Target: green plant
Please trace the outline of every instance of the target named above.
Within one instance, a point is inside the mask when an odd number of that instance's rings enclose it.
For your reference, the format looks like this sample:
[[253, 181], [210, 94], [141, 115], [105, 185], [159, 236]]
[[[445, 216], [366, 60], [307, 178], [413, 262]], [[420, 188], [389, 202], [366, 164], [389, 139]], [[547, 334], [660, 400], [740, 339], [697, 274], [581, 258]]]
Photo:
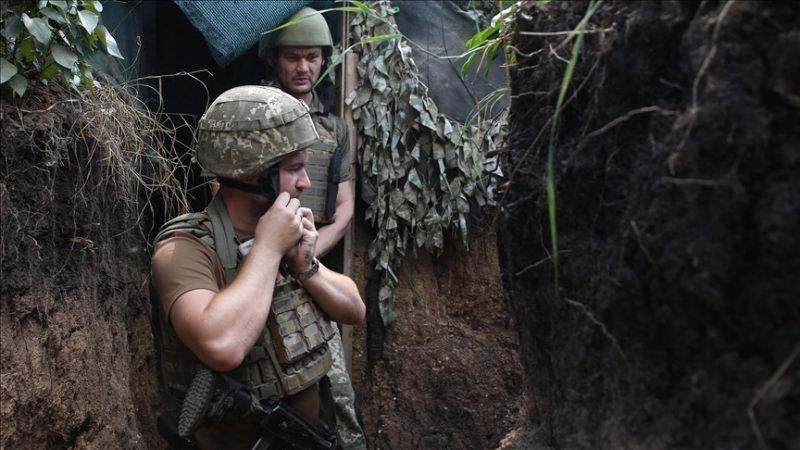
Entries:
[[559, 284], [558, 275], [558, 242], [554, 164], [557, 136], [557, 130], [558, 122], [563, 105], [582, 46], [586, 28], [590, 19], [602, 2], [602, 0], [593, 0], [589, 3], [585, 15], [564, 43], [575, 37], [575, 41], [572, 47], [571, 56], [566, 68], [562, 80], [554, 114], [551, 124], [546, 167], [546, 186], [549, 224], [551, 243], [552, 258], [554, 266], [554, 282], [557, 293]]
[[108, 54], [124, 60], [113, 36], [100, 22], [102, 3], [96, 0], [54, 0], [26, 1], [18, 0], [9, 2], [3, 2], [0, 11], [2, 30], [0, 34], [0, 84], [7, 85], [20, 97], [25, 94], [30, 80], [38, 79], [47, 84], [50, 80], [61, 81], [73, 90], [94, 89], [96, 83], [91, 66], [87, 61], [86, 57], [102, 46]]
[[478, 61], [477, 72], [482, 72], [485, 77], [491, 67], [491, 63], [497, 57], [498, 51], [502, 46], [508, 61], [513, 63], [514, 54], [506, 44], [511, 22], [519, 6], [519, 2], [515, 2], [492, 17], [489, 27], [477, 31], [466, 43], [467, 51], [457, 58], [467, 58], [460, 71], [462, 78], [467, 76], [473, 65]]

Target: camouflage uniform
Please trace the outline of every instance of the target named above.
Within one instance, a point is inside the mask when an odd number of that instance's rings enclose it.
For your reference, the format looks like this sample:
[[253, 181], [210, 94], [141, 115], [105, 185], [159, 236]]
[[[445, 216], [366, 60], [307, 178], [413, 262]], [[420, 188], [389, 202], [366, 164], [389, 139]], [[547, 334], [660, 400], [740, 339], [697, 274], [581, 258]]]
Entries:
[[[367, 448], [365, 436], [357, 418], [355, 404], [355, 394], [346, 365], [342, 339], [337, 326], [332, 339], [328, 342], [333, 363], [327, 375], [330, 382], [330, 401], [333, 405], [337, 434], [341, 448], [345, 450], [362, 450]], [[341, 182], [352, 178], [350, 159], [349, 134], [342, 120], [337, 116], [327, 112], [319, 98], [314, 92], [312, 104], [308, 107], [320, 138], [319, 142], [311, 146], [318, 156], [323, 151], [330, 155], [338, 148], [342, 148], [343, 153], [341, 175]], [[312, 183], [311, 192], [305, 192], [302, 197], [304, 206], [308, 206], [306, 201], [309, 194], [321, 199], [325, 199], [324, 190], [315, 192], [315, 186], [325, 186], [325, 180], [319, 176], [326, 170], [317, 171], [311, 166], [308, 173]], [[319, 210], [325, 206], [315, 201], [314, 213], [315, 219], [325, 216]], [[280, 88], [279, 82], [263, 81], [262, 84], [272, 87]], [[323, 219], [316, 224], [323, 225], [328, 221]], [[328, 268], [335, 265], [323, 260]]]

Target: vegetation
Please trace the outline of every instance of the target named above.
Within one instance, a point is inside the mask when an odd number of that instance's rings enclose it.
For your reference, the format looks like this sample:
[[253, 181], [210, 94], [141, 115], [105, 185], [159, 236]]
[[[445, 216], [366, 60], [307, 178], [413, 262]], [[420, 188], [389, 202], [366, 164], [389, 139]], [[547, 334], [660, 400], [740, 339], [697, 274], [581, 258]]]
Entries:
[[2, 2], [0, 9], [2, 28], [0, 35], [0, 84], [9, 86], [17, 96], [24, 96], [31, 80], [37, 79], [46, 84], [50, 81], [59, 81], [76, 92], [82, 89], [93, 89], [98, 85], [87, 58], [92, 52], [102, 48], [109, 54], [120, 59], [124, 59], [113, 36], [100, 22], [102, 3], [96, 0], [56, 0], [18, 1]]
[[508, 37], [511, 29], [509, 25], [512, 21], [520, 2], [515, 2], [506, 8], [498, 12], [492, 19], [488, 27], [478, 30], [475, 35], [466, 42], [467, 51], [458, 58], [467, 57], [461, 68], [461, 76], [466, 77], [474, 64], [478, 61], [477, 72], [482, 72], [484, 76], [488, 73], [492, 63], [498, 55], [498, 50], [502, 47], [506, 56], [506, 60], [513, 63], [515, 56], [508, 44]]
[[407, 243], [413, 241], [413, 248], [423, 248], [435, 255], [442, 253], [446, 232], [460, 237], [463, 244], [468, 246], [469, 218], [471, 211], [493, 204], [492, 192], [494, 179], [487, 175], [496, 165], [485, 157], [493, 149], [500, 127], [497, 122], [485, 121], [476, 126], [451, 121], [438, 111], [419, 75], [408, 40], [401, 36], [391, 16], [395, 12], [384, 3], [376, 3], [371, 13], [353, 15], [350, 32], [362, 51], [359, 66], [360, 86], [345, 100], [352, 107], [361, 140], [358, 157], [362, 168], [361, 181], [375, 196], [367, 211], [366, 216], [376, 231], [376, 236], [370, 246], [369, 259], [380, 276], [379, 305], [384, 323], [391, 323], [398, 280], [396, 274], [406, 253]]

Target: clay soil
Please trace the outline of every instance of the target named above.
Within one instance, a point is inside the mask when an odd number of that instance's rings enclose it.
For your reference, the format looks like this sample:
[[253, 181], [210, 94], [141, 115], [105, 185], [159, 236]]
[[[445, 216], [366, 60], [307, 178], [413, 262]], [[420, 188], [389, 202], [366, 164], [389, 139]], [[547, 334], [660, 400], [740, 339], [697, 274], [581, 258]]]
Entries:
[[153, 407], [158, 405], [152, 355], [152, 337], [146, 293], [148, 250], [137, 228], [138, 211], [124, 200], [126, 186], [109, 176], [109, 145], [129, 136], [110, 134], [111, 142], [96, 142], [88, 138], [99, 123], [88, 120], [84, 106], [61, 90], [31, 89], [22, 102], [2, 102], [2, 155], [0, 159], [0, 182], [2, 254], [0, 300], [0, 448], [147, 448], [155, 440]]
[[[518, 425], [525, 404], [521, 394], [522, 372], [517, 353], [517, 339], [500, 279], [495, 234], [474, 237], [468, 251], [459, 246], [450, 245], [438, 259], [423, 252], [404, 263], [399, 275], [400, 293], [395, 304], [397, 319], [381, 333], [373, 331], [380, 320], [368, 304], [368, 326], [356, 330], [354, 341], [353, 380], [358, 400], [358, 406], [370, 447], [376, 449], [495, 449], [504, 436]], [[364, 267], [370, 232], [359, 225], [355, 257], [355, 274], [366, 274], [370, 272]], [[369, 284], [362, 275], [356, 279], [361, 287]]]
[[[800, 8], [796, 2], [605, 2], [593, 17], [568, 94], [559, 127], [555, 163], [560, 282], [555, 286], [544, 177], [550, 121], [572, 44], [561, 45], [565, 36], [515, 35], [514, 44], [524, 55], [510, 71], [512, 102], [504, 169], [511, 179], [500, 227], [500, 260], [519, 328], [521, 356], [526, 378], [526, 424], [506, 439], [504, 448], [800, 448], [800, 283], [796, 280], [800, 270], [800, 130]], [[526, 3], [516, 31], [561, 31], [573, 29], [587, 10], [587, 2], [555, 2], [545, 5]]]

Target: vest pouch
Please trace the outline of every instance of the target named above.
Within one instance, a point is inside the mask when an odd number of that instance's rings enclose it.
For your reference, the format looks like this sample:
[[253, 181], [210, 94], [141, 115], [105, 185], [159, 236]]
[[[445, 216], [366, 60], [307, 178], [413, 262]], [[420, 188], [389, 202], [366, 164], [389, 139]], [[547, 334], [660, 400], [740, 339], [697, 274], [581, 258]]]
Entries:
[[315, 304], [306, 291], [294, 279], [288, 278], [283, 280], [276, 286], [270, 314], [267, 320], [267, 327], [273, 342], [278, 361], [283, 365], [290, 365], [300, 360], [307, 355], [324, 346], [334, 333], [332, 326]]

